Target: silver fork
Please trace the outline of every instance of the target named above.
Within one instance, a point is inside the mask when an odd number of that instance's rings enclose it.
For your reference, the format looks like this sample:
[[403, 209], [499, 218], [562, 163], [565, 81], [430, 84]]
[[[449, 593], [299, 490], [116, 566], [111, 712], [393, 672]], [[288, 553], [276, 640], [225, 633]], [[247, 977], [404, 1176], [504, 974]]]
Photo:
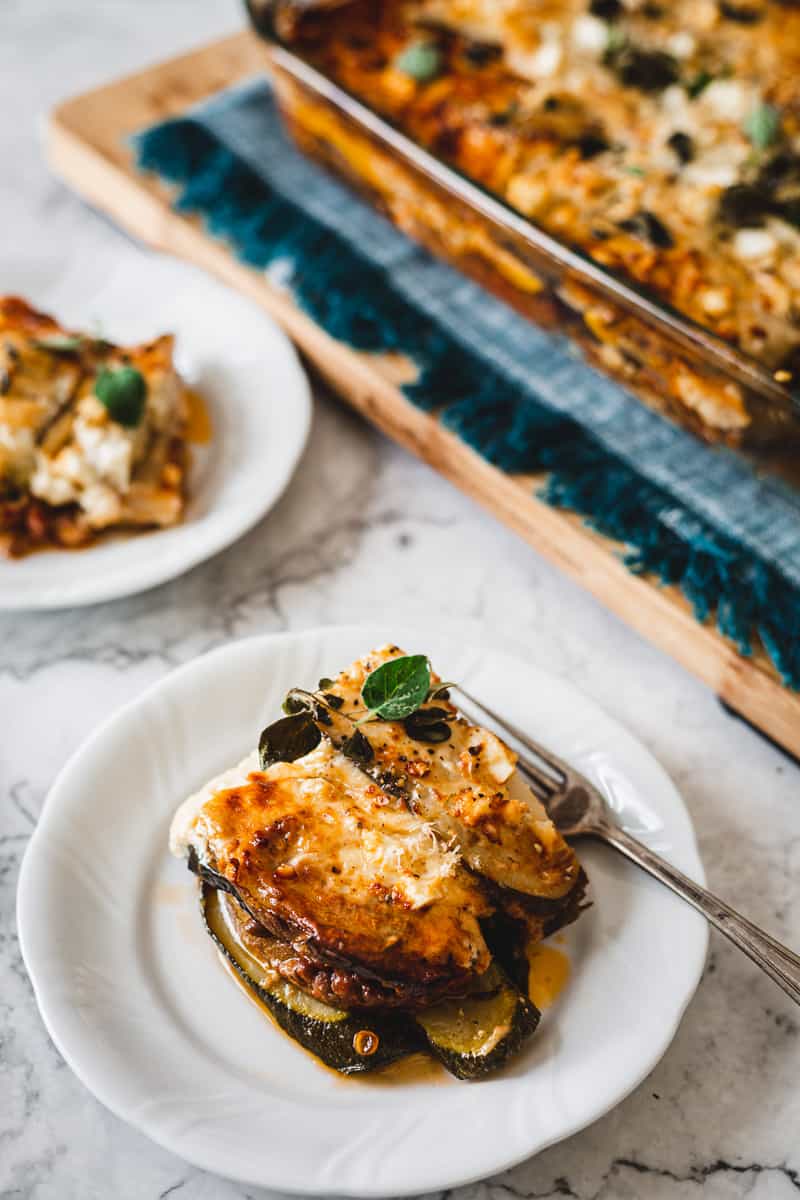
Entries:
[[555, 825], [566, 838], [593, 837], [604, 841], [664, 884], [694, 907], [717, 929], [746, 954], [796, 1002], [800, 1005], [800, 957], [707, 890], [694, 882], [622, 828], [600, 791], [581, 773], [458, 686], [450, 686], [467, 704], [458, 703], [466, 716], [480, 723], [493, 725], [514, 744], [519, 755], [518, 767], [542, 802]]

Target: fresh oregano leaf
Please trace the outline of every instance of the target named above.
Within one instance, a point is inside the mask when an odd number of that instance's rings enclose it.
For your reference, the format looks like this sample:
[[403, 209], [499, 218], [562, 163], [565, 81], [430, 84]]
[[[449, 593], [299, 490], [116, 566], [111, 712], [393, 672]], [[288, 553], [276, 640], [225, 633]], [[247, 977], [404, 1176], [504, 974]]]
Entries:
[[448, 740], [451, 734], [451, 730], [447, 720], [450, 715], [445, 709], [434, 707], [426, 709], [419, 709], [405, 718], [403, 725], [408, 736], [415, 740], [431, 743], [440, 743]]
[[280, 719], [262, 731], [259, 742], [259, 758], [262, 771], [276, 762], [292, 762], [310, 752], [319, 744], [322, 735], [316, 724], [311, 712], [301, 711]]
[[372, 746], [361, 730], [356, 729], [341, 745], [341, 749], [344, 754], [359, 765], [365, 765], [372, 761], [374, 754]]
[[285, 698], [282, 704], [282, 710], [287, 715], [294, 715], [303, 712], [311, 711], [308, 703], [305, 699], [290, 692]]
[[96, 396], [105, 407], [113, 420], [126, 427], [136, 427], [140, 422], [144, 413], [147, 391], [145, 379], [139, 370], [129, 365], [125, 365], [115, 368], [103, 368], [99, 371], [95, 380], [94, 391]]
[[387, 660], [367, 677], [361, 691], [361, 698], [370, 715], [379, 717], [385, 720], [401, 720], [420, 707], [427, 697], [430, 687], [430, 668], [426, 655], [412, 655]]
[[322, 692], [328, 691], [332, 687], [334, 686], [334, 680], [328, 677], [322, 677], [318, 683], [318, 690]]
[[779, 109], [770, 104], [762, 103], [751, 111], [744, 122], [744, 131], [756, 150], [765, 150], [773, 143], [779, 131], [781, 116]]
[[688, 94], [691, 99], [697, 98], [708, 86], [713, 81], [714, 77], [711, 73], [703, 68], [684, 85]]
[[419, 40], [410, 43], [395, 59], [393, 64], [396, 69], [419, 82], [428, 82], [439, 74], [442, 64], [442, 55], [437, 46], [432, 42], [424, 40]]

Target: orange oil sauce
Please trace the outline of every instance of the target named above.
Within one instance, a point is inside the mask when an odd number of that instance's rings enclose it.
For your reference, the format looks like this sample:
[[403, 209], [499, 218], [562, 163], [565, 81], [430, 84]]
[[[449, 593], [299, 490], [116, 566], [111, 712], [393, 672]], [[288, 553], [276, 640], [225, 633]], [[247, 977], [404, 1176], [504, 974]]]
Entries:
[[187, 387], [184, 392], [187, 405], [186, 440], [194, 444], [207, 444], [211, 440], [213, 433], [213, 427], [207, 404], [202, 395], [195, 390]]
[[[446, 1083], [452, 1081], [441, 1064], [422, 1052], [412, 1054], [405, 1058], [364, 1075], [345, 1075], [326, 1064], [309, 1050], [298, 1043], [294, 1042], [298, 1049], [312, 1058], [321, 1069], [344, 1085], [375, 1086], [395, 1086], [422, 1083]], [[249, 1001], [255, 1005], [281, 1035], [288, 1037], [277, 1021], [267, 1005], [247, 985], [223, 953], [218, 951], [219, 960], [226, 971]]]
[[551, 945], [540, 943], [529, 948], [528, 954], [529, 962], [529, 993], [531, 1001], [539, 1010], [545, 1010], [554, 1003], [567, 983], [570, 975], [571, 967], [569, 959], [562, 951]]

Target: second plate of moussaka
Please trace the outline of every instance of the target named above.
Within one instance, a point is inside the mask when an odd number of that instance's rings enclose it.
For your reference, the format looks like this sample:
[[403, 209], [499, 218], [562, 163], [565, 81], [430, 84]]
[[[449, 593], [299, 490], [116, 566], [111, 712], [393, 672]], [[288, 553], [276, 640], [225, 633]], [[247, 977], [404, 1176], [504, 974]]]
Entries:
[[295, 353], [283, 333], [254, 306], [188, 265], [131, 249], [73, 265], [0, 255], [0, 610], [56, 609], [113, 600], [166, 582], [228, 546], [263, 517], [287, 485], [305, 444], [311, 418], [310, 388]]

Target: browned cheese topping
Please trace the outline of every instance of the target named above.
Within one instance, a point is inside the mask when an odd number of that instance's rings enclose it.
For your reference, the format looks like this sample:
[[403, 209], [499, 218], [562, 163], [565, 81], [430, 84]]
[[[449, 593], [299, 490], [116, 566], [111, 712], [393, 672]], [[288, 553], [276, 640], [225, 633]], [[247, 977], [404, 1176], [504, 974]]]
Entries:
[[773, 368], [781, 382], [800, 377], [800, 6], [764, 0], [678, 0], [664, 4], [638, 0], [360, 0], [311, 15], [299, 24], [298, 50], [418, 141], [494, 192], [552, 234], [656, 294], [678, 310]]

